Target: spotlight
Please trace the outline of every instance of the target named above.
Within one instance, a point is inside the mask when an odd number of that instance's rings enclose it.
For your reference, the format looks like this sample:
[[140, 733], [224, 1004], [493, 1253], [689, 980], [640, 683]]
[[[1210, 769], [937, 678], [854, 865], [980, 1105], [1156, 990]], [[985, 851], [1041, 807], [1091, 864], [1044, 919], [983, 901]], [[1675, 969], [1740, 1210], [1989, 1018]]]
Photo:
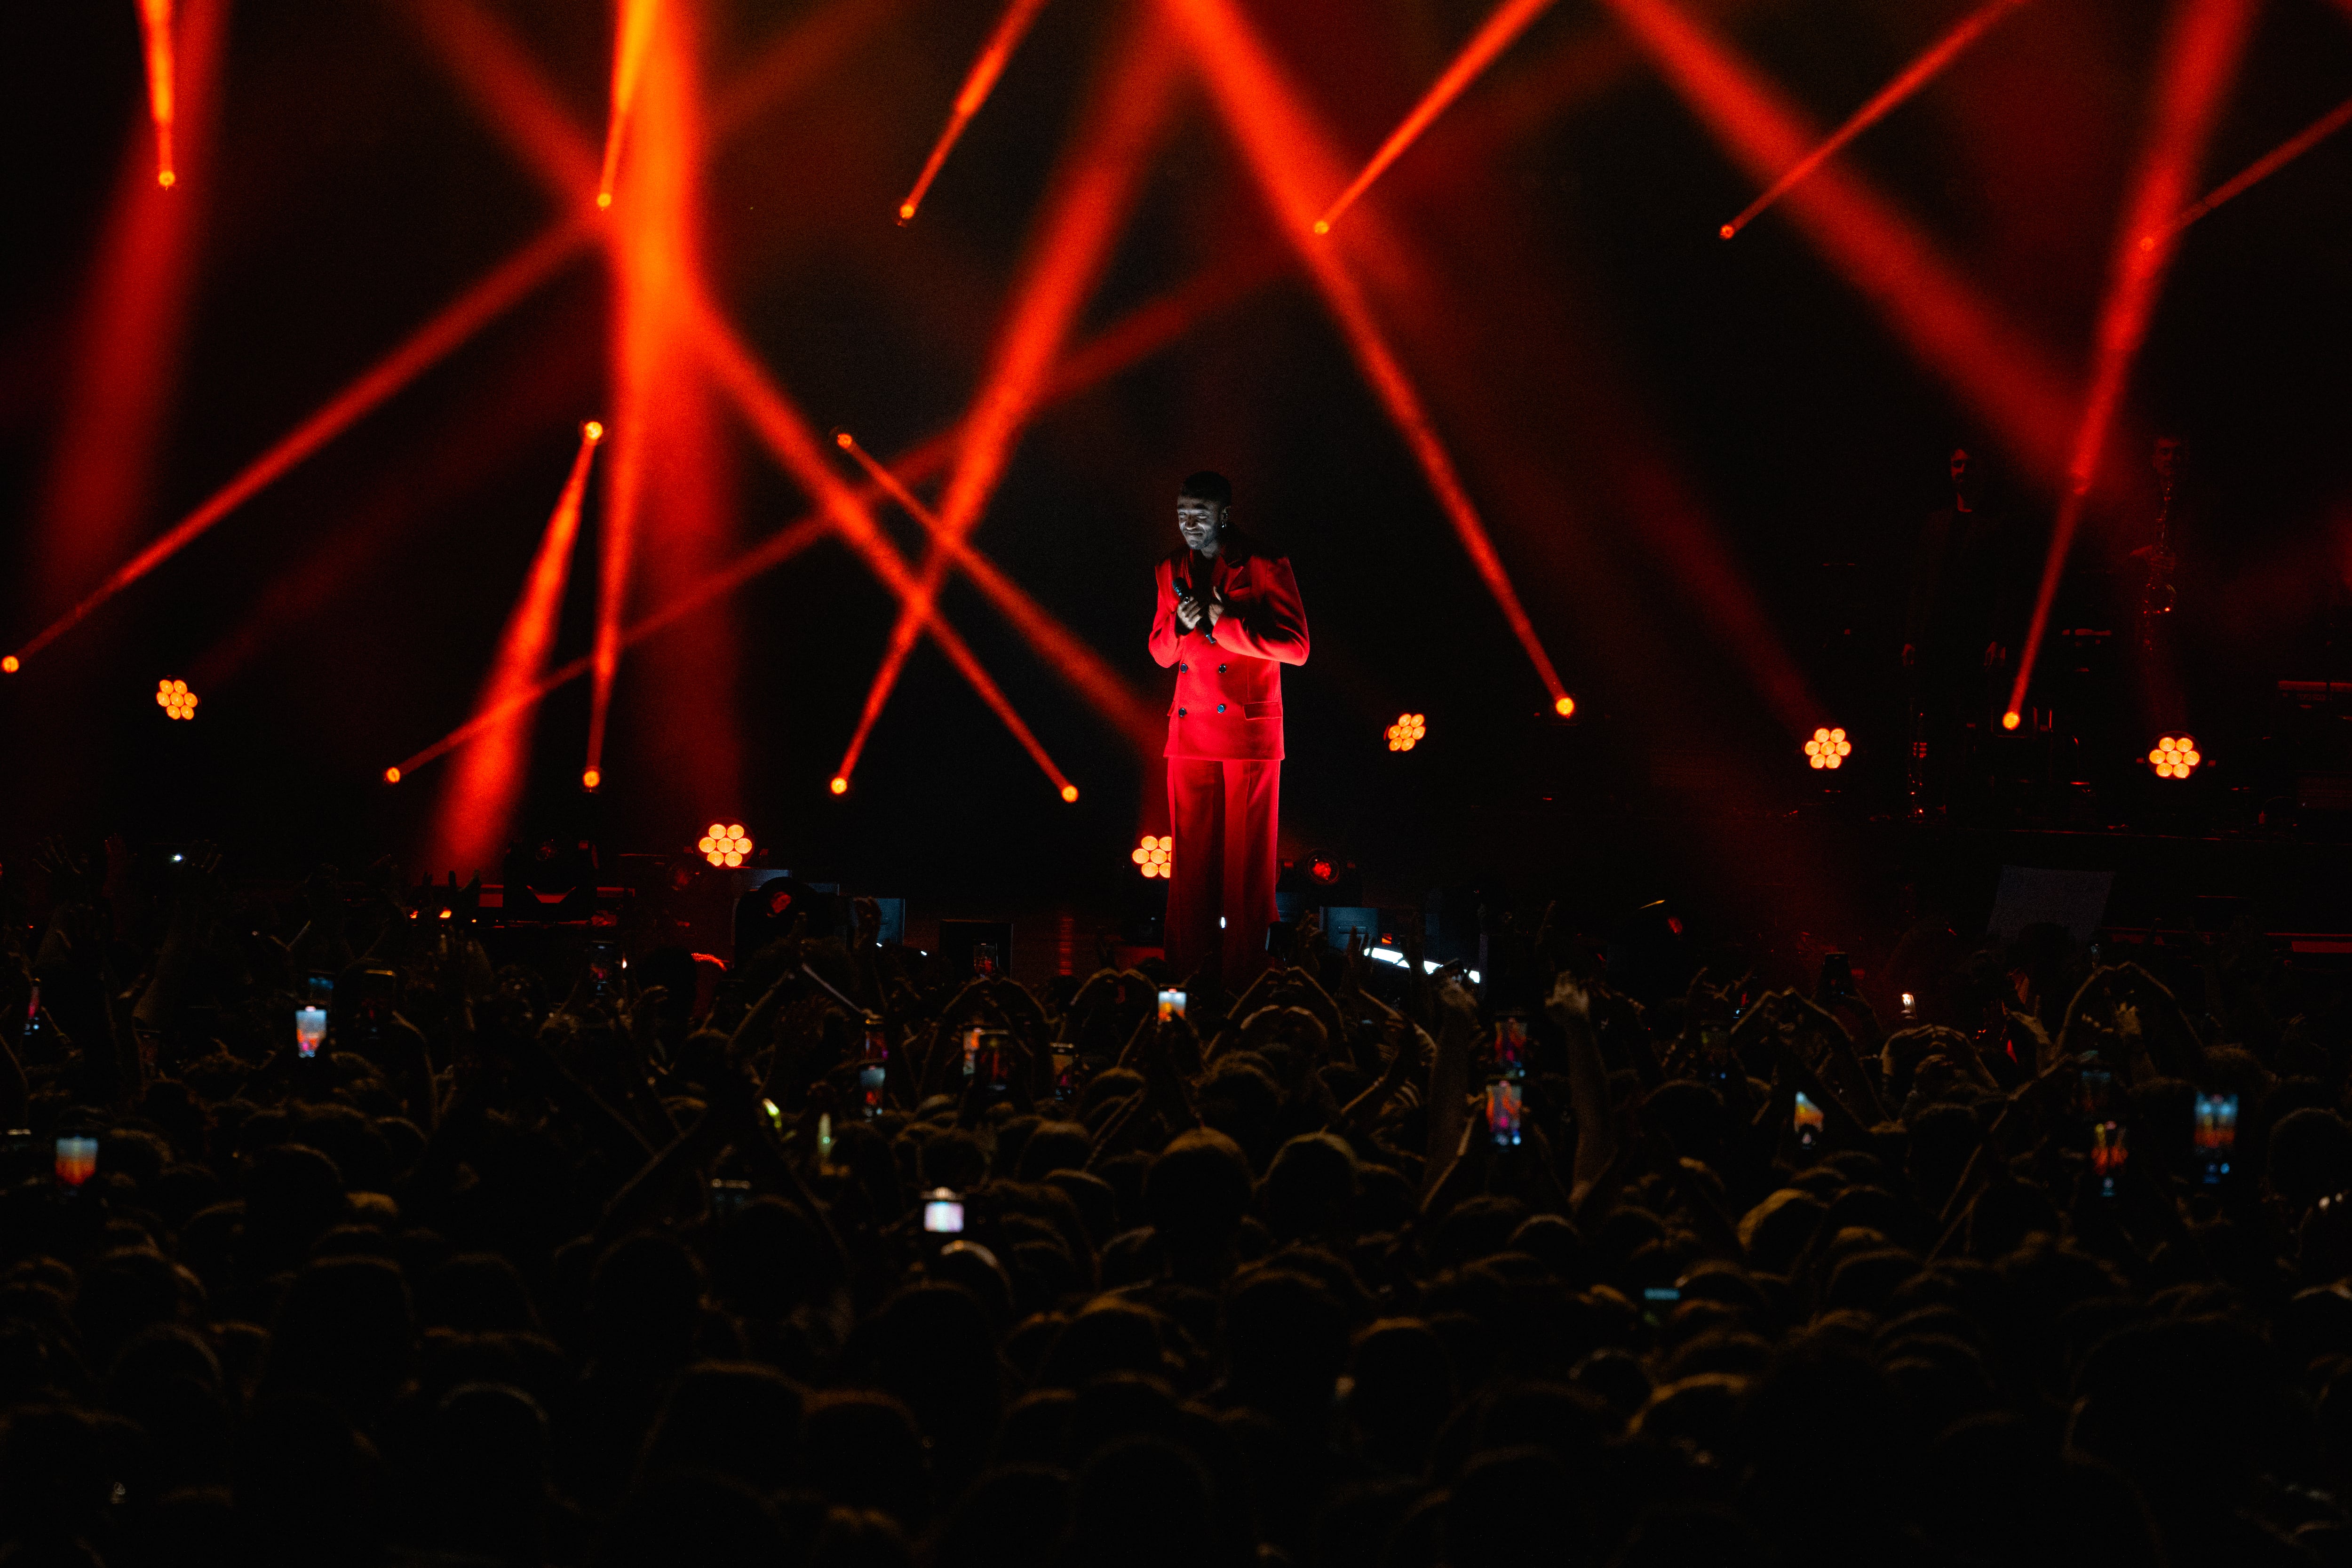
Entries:
[[697, 844], [697, 848], [713, 867], [740, 868], [751, 852], [752, 845], [742, 825], [713, 823]]
[[2159, 778], [2188, 779], [2204, 759], [2192, 738], [2187, 735], [2174, 736], [2168, 735], [2160, 738], [2155, 749], [2148, 753], [2147, 760]]
[[593, 791], [601, 787], [602, 778], [601, 770], [595, 767], [589, 767], [583, 770], [582, 776], [582, 784], [584, 789]]
[[1817, 728], [1804, 748], [1811, 767], [1816, 770], [1836, 770], [1853, 751], [1844, 728]]
[[383, 774], [384, 782], [388, 784], [396, 784], [400, 782], [403, 775], [400, 768], [396, 766], [392, 766], [385, 769]]
[[0, 656], [0, 673], [16, 673], [20, 668], [20, 660], [16, 655]]
[[612, 194], [608, 191], [600, 191], [595, 199], [595, 204], [599, 209], [609, 209], [612, 204], [613, 198]]
[[1318, 855], [1311, 858], [1307, 868], [1309, 876], [1318, 882], [1328, 885], [1337, 881], [1339, 868], [1330, 857]]
[[1146, 879], [1169, 877], [1172, 855], [1172, 836], [1155, 837], [1146, 834], [1139, 838], [1139, 847], [1130, 852], [1130, 858]]
[[1401, 714], [1397, 721], [1386, 729], [1385, 735], [1389, 749], [1393, 752], [1409, 752], [1426, 736], [1425, 715], [1411, 712]]
[[583, 435], [585, 439], [591, 442], [600, 441], [605, 433], [604, 425], [599, 421], [592, 420], [584, 423], [583, 426]]
[[1075, 803], [1078, 797], [1078, 791], [1075, 784], [1065, 784], [1060, 790], [1061, 798], [1066, 803]]
[[829, 788], [832, 794], [838, 795], [845, 795], [849, 787], [849, 782], [845, 777], [836, 775], [830, 782]]
[[2021, 723], [2021, 715], [2014, 710], [2003, 712], [2000, 722], [2005, 731], [2016, 731]]
[[1571, 717], [1576, 710], [1576, 703], [1572, 697], [1566, 695], [1560, 695], [1554, 703], [1554, 710], [1557, 715], [1562, 718]]
[[165, 710], [169, 718], [177, 721], [192, 720], [199, 700], [184, 680], [168, 679], [160, 682], [155, 700]]

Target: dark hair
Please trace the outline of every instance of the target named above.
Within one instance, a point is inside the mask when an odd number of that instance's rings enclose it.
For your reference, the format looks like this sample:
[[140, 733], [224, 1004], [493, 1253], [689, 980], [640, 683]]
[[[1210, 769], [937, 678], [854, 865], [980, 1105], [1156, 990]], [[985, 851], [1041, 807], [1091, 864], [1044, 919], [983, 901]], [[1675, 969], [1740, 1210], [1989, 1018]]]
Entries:
[[1180, 485], [1179, 497], [1211, 500], [1223, 508], [1232, 505], [1233, 491], [1231, 483], [1224, 476], [1213, 470], [1199, 470], [1186, 477]]

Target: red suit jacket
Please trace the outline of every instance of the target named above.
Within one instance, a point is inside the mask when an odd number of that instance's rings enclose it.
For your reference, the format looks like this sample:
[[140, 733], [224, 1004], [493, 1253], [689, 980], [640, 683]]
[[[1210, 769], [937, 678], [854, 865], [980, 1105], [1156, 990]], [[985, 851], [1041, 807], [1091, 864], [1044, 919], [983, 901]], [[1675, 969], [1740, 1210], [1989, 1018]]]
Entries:
[[[1239, 534], [1228, 532], [1216, 557], [1203, 560], [1179, 547], [1156, 568], [1157, 604], [1149, 645], [1156, 663], [1178, 670], [1165, 754], [1171, 759], [1280, 761], [1284, 753], [1280, 666], [1304, 664], [1308, 653], [1308, 631], [1301, 600], [1288, 559], [1255, 552]], [[1203, 601], [1213, 586], [1227, 606], [1218, 624], [1186, 632], [1178, 617], [1175, 584], [1180, 572]]]

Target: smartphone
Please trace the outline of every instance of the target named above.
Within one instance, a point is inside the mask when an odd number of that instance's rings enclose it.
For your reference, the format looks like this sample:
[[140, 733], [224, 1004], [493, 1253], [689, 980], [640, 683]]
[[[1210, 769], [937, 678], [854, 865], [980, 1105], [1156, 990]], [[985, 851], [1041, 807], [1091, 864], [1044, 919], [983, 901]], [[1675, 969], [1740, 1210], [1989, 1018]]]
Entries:
[[1916, 1021], [1917, 1017], [1916, 999], [1915, 994], [1906, 991], [1899, 994], [1901, 1017], [1906, 1020]]
[[816, 1139], [817, 1162], [820, 1172], [831, 1169], [835, 1142], [830, 1113], [821, 1113], [818, 1118]]
[[963, 1077], [968, 1080], [975, 1076], [982, 1037], [988, 1031], [982, 1026], [971, 1026], [965, 1028], [963, 1043]]
[[65, 1136], [55, 1139], [55, 1175], [59, 1185], [68, 1188], [78, 1188], [94, 1175], [97, 1169], [99, 1147], [97, 1139], [84, 1136]]
[[881, 1114], [885, 1100], [888, 1052], [886, 1028], [883, 1019], [869, 1015], [865, 1017], [858, 1079], [862, 1116], [868, 1121]]
[[352, 1014], [364, 1037], [371, 1040], [381, 1039], [399, 1005], [400, 977], [394, 970], [372, 967], [361, 973], [355, 983], [356, 997]]
[[714, 1217], [726, 1218], [740, 1213], [750, 1202], [751, 1186], [748, 1181], [715, 1179], [709, 1183], [709, 1207]]
[[1164, 988], [1158, 992], [1159, 1020], [1164, 1023], [1185, 1016], [1188, 999], [1186, 991], [1175, 988]]
[[43, 1030], [41, 1014], [40, 984], [37, 979], [30, 984], [29, 998], [20, 1037], [22, 1043], [30, 1046], [39, 1039]]
[[1825, 1126], [1825, 1113], [1801, 1091], [1795, 1094], [1793, 1125], [1799, 1147], [1801, 1151], [1811, 1152], [1819, 1146]]
[[1013, 1066], [1011, 1032], [993, 1028], [979, 1031], [974, 1048], [976, 1076], [990, 1095], [1001, 1097], [1009, 1090]]
[[306, 1059], [315, 1058], [325, 1037], [334, 983], [331, 976], [313, 973], [306, 982], [306, 999], [296, 1006], [294, 1018], [299, 1056]]
[[1055, 1043], [1052, 1051], [1054, 1079], [1053, 1097], [1057, 1103], [1067, 1103], [1076, 1100], [1079, 1089], [1079, 1058], [1075, 1049], [1066, 1044]]
[[1817, 990], [1817, 999], [1824, 1004], [1849, 999], [1855, 995], [1855, 990], [1849, 955], [1843, 952], [1830, 952], [1823, 954]]
[[1649, 1286], [1643, 1288], [1643, 1297], [1645, 1303], [1668, 1306], [1678, 1304], [1683, 1297], [1677, 1286]]
[[617, 995], [624, 963], [617, 942], [607, 940], [595, 940], [589, 942], [587, 950], [587, 973], [589, 995], [596, 1000]]
[[1521, 1143], [1523, 1135], [1524, 1084], [1517, 1079], [1497, 1078], [1487, 1085], [1487, 1117], [1491, 1139], [1499, 1147], [1516, 1147]]
[[2236, 1094], [2200, 1095], [2196, 1096], [2194, 1144], [2203, 1185], [2219, 1185], [2230, 1170], [2233, 1153], [2240, 1100]]
[[2093, 1126], [2092, 1168], [2101, 1184], [2101, 1196], [2111, 1199], [2116, 1196], [2117, 1173], [2125, 1164], [2128, 1155], [2126, 1127], [2120, 1121], [2108, 1121], [2096, 1123]]
[[1524, 1077], [1528, 1052], [1527, 1018], [1523, 1013], [1511, 1011], [1497, 1015], [1495, 1025], [1494, 1053], [1496, 1070], [1516, 1077]]
[[959, 1194], [952, 1190], [942, 1187], [929, 1190], [923, 1194], [923, 1225], [926, 1232], [934, 1235], [959, 1235], [964, 1229], [964, 1206]]
[[2095, 1123], [2111, 1121], [2119, 1100], [2114, 1074], [2104, 1067], [2096, 1064], [2095, 1053], [2086, 1053], [2084, 1063], [2079, 1070], [2077, 1084], [2077, 1108], [2080, 1113]]
[[992, 978], [1000, 973], [1000, 956], [996, 943], [974, 943], [972, 950], [972, 969], [975, 975]]

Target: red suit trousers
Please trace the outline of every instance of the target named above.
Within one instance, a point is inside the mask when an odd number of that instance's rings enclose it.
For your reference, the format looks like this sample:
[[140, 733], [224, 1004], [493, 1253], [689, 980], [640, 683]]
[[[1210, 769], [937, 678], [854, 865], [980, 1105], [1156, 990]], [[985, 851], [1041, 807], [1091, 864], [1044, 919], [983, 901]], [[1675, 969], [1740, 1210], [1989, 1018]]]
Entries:
[[1218, 976], [1228, 990], [1244, 986], [1265, 966], [1266, 929], [1275, 918], [1280, 762], [1169, 758], [1166, 766], [1173, 847], [1164, 932], [1166, 958], [1179, 981], [1197, 969]]

